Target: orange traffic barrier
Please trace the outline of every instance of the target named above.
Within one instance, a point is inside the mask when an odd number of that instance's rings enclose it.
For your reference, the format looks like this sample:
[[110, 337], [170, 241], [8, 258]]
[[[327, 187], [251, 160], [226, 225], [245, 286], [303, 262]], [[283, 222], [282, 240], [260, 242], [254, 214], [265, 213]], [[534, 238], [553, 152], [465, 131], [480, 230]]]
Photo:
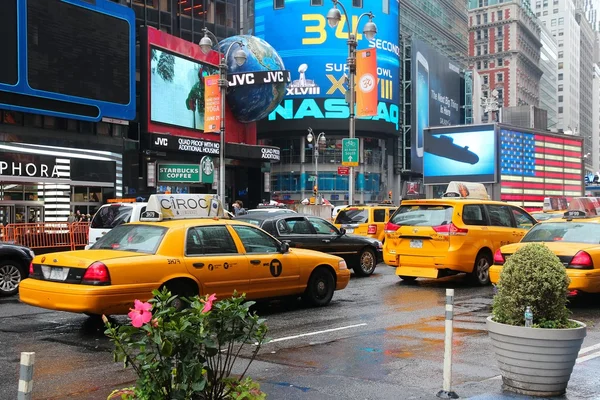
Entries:
[[34, 249], [47, 248], [68, 248], [72, 250], [85, 246], [88, 242], [88, 234], [89, 222], [68, 223], [64, 222], [54, 222], [52, 223], [27, 223], [9, 224], [3, 227], [1, 232], [2, 236], [2, 240]]

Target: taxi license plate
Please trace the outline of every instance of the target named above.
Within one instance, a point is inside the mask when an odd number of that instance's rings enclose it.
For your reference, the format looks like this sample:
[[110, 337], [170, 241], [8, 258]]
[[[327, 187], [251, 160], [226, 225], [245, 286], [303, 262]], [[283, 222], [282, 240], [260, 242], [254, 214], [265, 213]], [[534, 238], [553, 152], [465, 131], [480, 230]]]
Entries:
[[411, 240], [410, 241], [410, 248], [422, 248], [423, 244], [423, 240], [413, 239]]
[[353, 233], [354, 231], [354, 229], [352, 228], [348, 228], [347, 230], [346, 228], [346, 233]]
[[42, 266], [42, 270], [44, 277], [45, 278], [51, 280], [64, 281], [67, 277], [69, 272], [69, 268], [55, 267]]

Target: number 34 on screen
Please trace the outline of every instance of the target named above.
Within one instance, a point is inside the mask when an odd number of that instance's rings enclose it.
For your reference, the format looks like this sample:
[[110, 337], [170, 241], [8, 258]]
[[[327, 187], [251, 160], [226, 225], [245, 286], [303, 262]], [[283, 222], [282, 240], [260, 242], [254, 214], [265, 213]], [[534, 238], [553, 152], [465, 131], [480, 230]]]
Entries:
[[[305, 27], [305, 33], [308, 35], [302, 39], [302, 45], [319, 45], [324, 43], [327, 39], [327, 24], [325, 16], [318, 14], [302, 14], [302, 21], [307, 21], [307, 25]], [[346, 26], [346, 17], [342, 16], [341, 20], [335, 30], [335, 34], [336, 38], [346, 40], [348, 39], [348, 32], [345, 31]], [[352, 28], [355, 32], [358, 21], [358, 16], [352, 16]], [[356, 40], [362, 40], [362, 34], [358, 32]]]

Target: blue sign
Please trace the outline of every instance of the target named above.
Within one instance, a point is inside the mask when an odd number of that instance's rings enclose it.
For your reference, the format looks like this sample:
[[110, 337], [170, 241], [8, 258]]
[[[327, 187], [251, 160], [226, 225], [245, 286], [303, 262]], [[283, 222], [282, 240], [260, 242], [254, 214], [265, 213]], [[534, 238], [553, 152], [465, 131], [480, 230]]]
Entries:
[[[325, 0], [322, 6], [311, 6], [310, 0], [286, 0], [284, 8], [274, 9], [272, 0], [256, 0], [255, 5], [255, 28], [254, 35], [264, 39], [272, 45], [283, 59], [286, 69], [292, 73], [292, 82], [287, 86], [284, 102], [275, 109], [269, 117], [269, 121], [297, 120], [307, 117], [345, 119], [349, 114], [345, 98], [347, 89], [348, 25], [342, 11], [342, 19], [336, 28], [329, 27], [326, 16], [333, 3]], [[344, 0], [343, 3], [350, 17], [352, 29], [357, 32], [358, 49], [377, 48], [378, 98], [379, 96], [378, 116], [366, 119], [385, 122], [382, 131], [397, 132], [398, 118], [400, 57], [399, 38], [399, 0], [365, 1], [363, 8], [353, 7], [351, 0]], [[374, 40], [368, 41], [362, 33], [367, 17], [363, 17], [357, 26], [359, 15], [370, 11], [374, 13], [378, 32]], [[336, 101], [336, 107], [324, 108], [320, 107], [323, 101]], [[309, 105], [305, 99], [313, 99]]]
[[103, 117], [132, 120], [136, 117], [135, 75], [135, 15], [132, 9], [107, 0], [96, 0], [92, 2], [81, 0], [49, 0], [45, 1], [21, 0], [3, 0], [0, 25], [7, 34], [5, 40], [5, 52], [0, 73], [0, 108], [89, 121], [99, 121]]
[[483, 126], [438, 128], [439, 129], [425, 129], [424, 136], [423, 176], [425, 184], [443, 184], [455, 181], [490, 183], [497, 182], [497, 137], [493, 125], [485, 125]]

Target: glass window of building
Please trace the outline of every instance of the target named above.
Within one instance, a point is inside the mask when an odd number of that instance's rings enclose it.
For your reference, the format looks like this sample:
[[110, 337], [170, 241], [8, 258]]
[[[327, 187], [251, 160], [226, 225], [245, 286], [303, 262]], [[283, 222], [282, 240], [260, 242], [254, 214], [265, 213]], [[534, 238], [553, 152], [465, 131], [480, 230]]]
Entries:
[[498, 11], [497, 12], [497, 18], [499, 21], [503, 19], [503, 12], [504, 11], [500, 10]]
[[503, 73], [498, 73], [497, 76], [497, 82], [503, 82]]
[[285, 0], [274, 0], [274, 7], [275, 9], [279, 9], [284, 8], [285, 4]]
[[481, 61], [477, 61], [476, 66], [477, 70], [480, 70], [481, 68]]
[[559, 84], [558, 87], [558, 91], [561, 92], [563, 91], [563, 86], [564, 88], [563, 84]]
[[552, 19], [551, 22], [551, 26], [556, 26], [557, 22], [557, 21], [556, 19]]
[[559, 102], [563, 102], [564, 96], [560, 95], [562, 96], [558, 96], [558, 100]]
[[496, 43], [497, 48], [497, 52], [503, 52], [503, 43], [504, 42], [500, 41]]
[[488, 69], [488, 61], [486, 60], [487, 61], [483, 61], [483, 67], [484, 69]]
[[544, 10], [542, 15], [545, 16], [547, 16], [548, 15], [548, 11], [546, 10]]
[[558, 12], [559, 10], [557, 9], [553, 9], [553, 14], [558, 14]]
[[488, 75], [483, 75], [483, 83], [486, 85], [490, 84], [489, 83], [489, 79]]
[[558, 113], [562, 114], [563, 112], [563, 108], [564, 107], [560, 106], [558, 108]]
[[558, 17], [558, 25], [564, 25], [564, 17], [560, 17], [559, 19]]
[[488, 5], [488, 0], [479, 0], [479, 7], [487, 7]]
[[[558, 58], [563, 58], [564, 54], [564, 51], [559, 51], [558, 54]], [[560, 44], [562, 47], [562, 42]]]
[[364, 7], [363, 6], [363, 1], [361, 0], [352, 0], [352, 3], [353, 7], [360, 8]]
[[497, 27], [497, 36], [503, 36], [503, 27], [499, 26], [501, 27]]
[[479, 25], [481, 24], [481, 15], [477, 14], [479, 15], [476, 15], [476, 24]]
[[539, 17], [541, 16], [541, 12], [536, 12], [536, 16]]
[[485, 13], [483, 15], [483, 23], [486, 24], [488, 23], [488, 15], [489, 14]]
[[[323, 0], [311, 0], [311, 6], [322, 6], [323, 4]], [[385, 4], [385, 1], [384, 2]]]
[[497, 65], [499, 66], [503, 66], [503, 58], [498, 58], [497, 61]]
[[563, 73], [559, 73], [558, 75], [558, 79], [559, 81], [563, 80]]
[[564, 64], [563, 62], [559, 62], [558, 65], [558, 69], [563, 69], [564, 65]]
[[502, 102], [503, 98], [503, 88], [496, 88], [498, 95], [498, 101], [501, 102]]
[[543, 8], [548, 7], [548, 1], [546, 0], [543, 1], [543, 7], [545, 7]]

